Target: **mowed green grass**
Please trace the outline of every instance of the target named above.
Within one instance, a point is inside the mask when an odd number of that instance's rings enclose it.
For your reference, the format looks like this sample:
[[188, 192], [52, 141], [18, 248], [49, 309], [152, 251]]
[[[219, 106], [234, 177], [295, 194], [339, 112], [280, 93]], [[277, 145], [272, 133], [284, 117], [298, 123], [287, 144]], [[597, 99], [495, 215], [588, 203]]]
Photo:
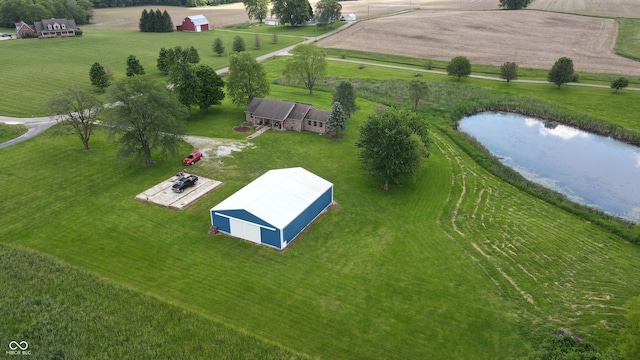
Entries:
[[70, 38], [48, 39], [13, 40], [0, 42], [0, 76], [4, 85], [0, 89], [0, 111], [2, 116], [22, 117], [41, 116], [46, 114], [45, 103], [50, 96], [72, 85], [87, 89], [96, 89], [90, 84], [89, 71], [93, 63], [98, 62], [112, 71], [115, 79], [125, 77], [126, 69], [126, 61], [129, 55], [136, 56], [147, 73], [166, 82], [165, 78], [156, 67], [158, 55], [161, 48], [186, 47], [195, 46], [200, 56], [200, 63], [218, 69], [228, 66], [228, 53], [220, 57], [212, 51], [212, 45], [215, 38], [220, 36], [227, 51], [232, 51], [232, 44], [235, 36], [241, 36], [245, 40], [246, 51], [258, 56], [302, 41], [302, 37], [290, 36], [279, 36], [277, 44], [273, 44], [271, 34], [260, 34], [261, 46], [259, 50], [254, 50], [254, 34], [246, 31], [237, 32], [226, 30], [197, 33], [174, 32], [170, 33], [143, 33], [132, 30], [91, 30], [85, 30], [83, 36]]
[[[612, 345], [623, 320], [623, 304], [640, 289], [639, 248], [519, 191], [484, 172], [442, 134], [434, 130], [432, 156], [425, 162], [420, 177], [382, 193], [379, 181], [363, 176], [354, 144], [359, 125], [378, 105], [360, 99], [361, 110], [349, 121], [346, 137], [338, 142], [312, 133], [269, 132], [252, 140], [256, 146], [224, 159], [223, 166], [209, 169], [204, 161], [189, 169], [197, 174], [223, 181], [224, 185], [182, 212], [133, 200], [134, 196], [182, 169], [179, 156], [162, 160], [156, 167], [140, 168], [136, 159], [118, 160], [114, 146], [99, 132], [92, 141], [93, 151], [83, 152], [78, 139], [43, 136], [0, 151], [0, 179], [5, 186], [0, 196], [4, 211], [0, 221], [0, 239], [9, 247], [20, 246], [46, 253], [96, 275], [300, 353], [326, 358], [399, 358], [466, 359], [511, 358], [526, 354], [536, 336], [564, 327], [605, 348]], [[302, 166], [334, 183], [337, 207], [314, 224], [287, 250], [280, 252], [223, 236], [208, 236], [209, 208], [271, 168]], [[321, 90], [309, 97], [305, 89], [272, 85], [272, 97], [309, 102], [324, 110], [331, 102], [330, 94]], [[189, 125], [189, 133], [201, 130], [208, 121], [214, 135], [228, 133], [229, 121], [212, 116]], [[28, 162], [11, 162], [22, 153], [39, 153]], [[25, 184], [9, 181], [17, 176], [26, 176]], [[96, 331], [97, 339], [110, 335]]]

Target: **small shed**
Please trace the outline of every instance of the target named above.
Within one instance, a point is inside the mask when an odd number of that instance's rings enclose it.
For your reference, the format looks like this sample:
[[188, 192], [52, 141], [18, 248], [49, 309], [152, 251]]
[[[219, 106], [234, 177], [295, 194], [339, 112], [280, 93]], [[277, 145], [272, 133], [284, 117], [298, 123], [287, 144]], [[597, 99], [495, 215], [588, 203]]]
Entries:
[[198, 32], [205, 31], [209, 31], [209, 22], [204, 15], [191, 15], [193, 16], [188, 16], [184, 18], [182, 24], [177, 26], [177, 31]]
[[212, 225], [216, 227], [220, 232], [256, 243], [283, 250], [292, 241], [333, 203], [333, 184], [301, 167], [270, 170], [217, 205], [210, 209]]

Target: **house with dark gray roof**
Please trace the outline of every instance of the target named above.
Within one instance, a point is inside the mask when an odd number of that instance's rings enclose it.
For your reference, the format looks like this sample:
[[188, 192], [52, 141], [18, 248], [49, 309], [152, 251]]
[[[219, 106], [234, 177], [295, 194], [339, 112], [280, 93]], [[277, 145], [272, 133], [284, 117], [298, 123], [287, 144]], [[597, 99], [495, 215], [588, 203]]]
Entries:
[[330, 113], [331, 112], [315, 109], [312, 105], [287, 101], [261, 98], [254, 98], [245, 110], [246, 118], [246, 122], [256, 126], [266, 126], [273, 130], [285, 130], [308, 131], [314, 132], [322, 134], [326, 131], [326, 123]]
[[51, 37], [60, 37], [75, 36], [76, 27], [75, 20], [71, 19], [45, 19], [36, 22], [31, 26], [30, 26], [22, 21], [17, 23], [15, 23], [17, 35], [22, 36], [26, 33], [29, 33], [34, 36], [41, 36], [46, 38]]

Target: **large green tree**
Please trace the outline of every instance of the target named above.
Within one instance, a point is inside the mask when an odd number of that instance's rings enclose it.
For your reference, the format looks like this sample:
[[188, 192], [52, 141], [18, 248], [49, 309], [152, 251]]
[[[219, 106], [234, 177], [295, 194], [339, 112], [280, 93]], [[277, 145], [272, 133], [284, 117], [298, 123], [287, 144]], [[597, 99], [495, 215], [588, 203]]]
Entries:
[[82, 90], [75, 87], [70, 87], [65, 91], [54, 94], [48, 101], [47, 106], [47, 111], [50, 116], [55, 117], [58, 123], [62, 124], [62, 131], [75, 135], [79, 137], [83, 144], [84, 150], [89, 150], [89, 144], [90, 138], [97, 124], [97, 117], [103, 108], [102, 103], [98, 98], [88, 91]]
[[92, 85], [98, 87], [102, 91], [109, 87], [111, 83], [111, 76], [103, 66], [98, 62], [96, 62], [91, 66], [89, 74], [90, 80]]
[[225, 97], [224, 89], [224, 80], [216, 73], [214, 69], [206, 65], [199, 65], [195, 67], [198, 90], [197, 104], [201, 110], [208, 110], [213, 105], [219, 105]]
[[177, 46], [169, 49], [161, 48], [157, 62], [157, 68], [165, 74], [169, 74], [174, 67], [179, 68], [184, 67], [190, 64], [192, 65], [200, 63], [200, 58], [196, 49], [192, 46], [188, 48], [182, 48], [181, 46]]
[[234, 104], [245, 106], [249, 104], [253, 98], [266, 96], [269, 92], [269, 83], [267, 79], [267, 75], [261, 64], [257, 62], [253, 56], [245, 52], [232, 54], [230, 59], [229, 74], [227, 81], [227, 93]]
[[342, 81], [336, 88], [336, 90], [333, 96], [333, 102], [339, 102], [341, 105], [346, 117], [350, 118], [352, 113], [358, 110], [356, 103], [356, 95], [355, 90], [353, 86], [350, 82], [346, 81]]
[[159, 150], [164, 154], [177, 152], [184, 133], [184, 122], [187, 115], [187, 109], [180, 103], [175, 95], [163, 85], [150, 79], [146, 74], [142, 76], [126, 77], [114, 83], [109, 92], [109, 100], [114, 103], [118, 102], [120, 106], [115, 106], [112, 111], [108, 113], [104, 121], [116, 139], [117, 143], [121, 146], [120, 155], [125, 157], [137, 154], [144, 156], [144, 165], [155, 164], [152, 155], [155, 150]]
[[499, 7], [504, 9], [511, 10], [523, 9], [527, 7], [531, 2], [531, 0], [499, 0]]
[[574, 71], [573, 62], [570, 58], [566, 57], [561, 57], [556, 61], [551, 69], [548, 74], [548, 81], [557, 85], [558, 89], [560, 89], [561, 85], [565, 84], [573, 80]]
[[225, 48], [221, 39], [222, 38], [216, 37], [212, 46], [214, 53], [216, 53], [218, 57], [220, 57], [224, 54], [225, 50]]
[[308, 89], [310, 94], [313, 94], [313, 88], [317, 81], [321, 80], [327, 74], [327, 67], [326, 54], [323, 49], [314, 44], [302, 44], [295, 47], [291, 50], [292, 57], [286, 60], [283, 73], [288, 79], [292, 79], [301, 83]]
[[364, 170], [372, 176], [379, 178], [383, 181], [383, 190], [388, 191], [390, 182], [397, 183], [403, 178], [417, 175], [420, 171], [423, 159], [429, 156], [429, 145], [428, 126], [425, 120], [415, 113], [409, 110], [389, 108], [383, 111], [371, 114], [361, 128], [359, 140], [355, 144], [360, 148], [359, 157], [362, 162]]
[[280, 19], [281, 24], [288, 24], [293, 27], [294, 26], [302, 25], [311, 19], [313, 15], [313, 10], [308, 0], [271, 0], [272, 6], [271, 14]]
[[471, 64], [468, 58], [464, 56], [457, 56], [452, 59], [447, 66], [447, 71], [448, 75], [457, 77], [458, 81], [463, 77], [468, 77], [471, 73]]
[[340, 19], [341, 15], [342, 5], [336, 0], [321, 0], [316, 3], [316, 13], [319, 14], [318, 21], [321, 24], [325, 27], [332, 24]]
[[261, 24], [268, 14], [269, 0], [242, 0], [249, 19], [258, 20]]
[[222, 79], [210, 66], [204, 65], [193, 66], [188, 64], [182, 67], [174, 69], [170, 75], [170, 79], [173, 85], [173, 90], [177, 95], [180, 102], [188, 108], [196, 105], [202, 110], [206, 110], [213, 105], [219, 105], [226, 95], [223, 90], [224, 84]]

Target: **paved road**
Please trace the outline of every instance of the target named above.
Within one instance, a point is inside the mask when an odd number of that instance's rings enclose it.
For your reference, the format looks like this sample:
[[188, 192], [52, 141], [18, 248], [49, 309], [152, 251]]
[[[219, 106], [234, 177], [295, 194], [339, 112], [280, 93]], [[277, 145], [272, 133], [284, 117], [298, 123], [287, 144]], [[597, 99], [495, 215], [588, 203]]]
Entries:
[[28, 129], [27, 133], [24, 134], [19, 137], [0, 144], [0, 149], [7, 147], [12, 145], [32, 138], [40, 134], [56, 123], [56, 120], [48, 117], [19, 118], [15, 118], [0, 116], [0, 122], [11, 124], [22, 124], [26, 125]]

